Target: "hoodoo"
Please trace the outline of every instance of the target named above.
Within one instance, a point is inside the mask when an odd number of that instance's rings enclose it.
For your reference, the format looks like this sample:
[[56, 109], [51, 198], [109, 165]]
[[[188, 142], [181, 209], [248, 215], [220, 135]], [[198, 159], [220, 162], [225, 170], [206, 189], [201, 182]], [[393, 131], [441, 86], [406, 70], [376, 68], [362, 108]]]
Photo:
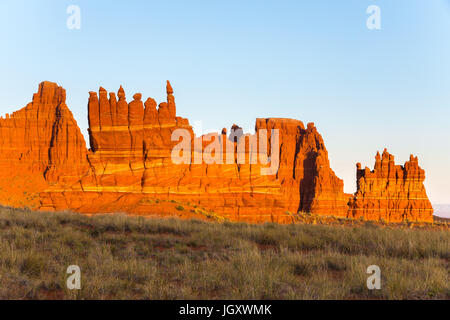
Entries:
[[415, 221], [422, 221], [429, 222], [433, 221], [433, 208], [427, 196], [423, 183], [425, 179], [425, 171], [418, 166], [418, 158], [411, 155], [409, 161], [403, 166], [399, 165], [395, 165], [394, 156], [388, 153], [386, 148], [381, 157], [378, 151], [375, 160], [375, 167], [372, 172], [369, 168], [361, 169], [361, 163], [357, 163], [357, 191], [350, 203], [349, 216], [356, 218], [363, 217], [369, 220], [378, 220], [382, 219], [389, 222], [397, 222], [406, 220]]
[[[156, 208], [147, 204], [173, 201], [190, 204], [234, 221], [290, 223], [293, 214], [300, 212], [356, 218], [363, 216], [368, 219], [432, 221], [432, 209], [423, 186], [424, 172], [418, 165], [417, 159], [413, 158], [402, 167], [393, 164], [393, 157], [386, 152], [377, 158], [374, 171], [358, 169], [358, 192], [352, 197], [343, 193], [343, 181], [336, 176], [330, 166], [324, 142], [313, 122], [306, 126], [299, 120], [276, 118], [256, 119], [255, 135], [244, 134], [236, 124], [227, 135], [227, 131], [196, 138], [188, 120], [177, 116], [174, 91], [167, 81], [167, 101], [157, 104], [153, 98], [147, 98], [144, 104], [141, 93], [134, 94], [131, 102], [127, 102], [125, 91], [121, 86], [116, 95], [100, 87], [99, 92], [89, 92], [88, 110], [90, 150], [87, 149], [83, 136], [65, 102], [65, 90], [51, 82], [42, 82], [30, 105], [0, 120], [0, 204], [44, 210], [72, 210], [83, 213], [95, 213], [124, 212], [134, 214], [151, 215]], [[175, 163], [172, 158], [172, 151], [179, 141], [172, 136], [182, 129], [193, 143], [189, 152], [192, 159], [200, 159], [200, 162]], [[267, 150], [257, 147], [256, 151], [265, 158], [277, 156], [276, 169], [270, 175], [261, 173], [266, 164], [256, 161], [239, 161], [252, 159], [252, 147], [245, 144], [247, 140], [267, 144]], [[202, 154], [211, 150], [208, 140], [216, 144], [216, 150], [224, 151], [215, 156], [232, 161], [207, 162]], [[159, 208], [159, 214], [174, 214], [173, 207]], [[277, 132], [276, 139], [270, 132]]]

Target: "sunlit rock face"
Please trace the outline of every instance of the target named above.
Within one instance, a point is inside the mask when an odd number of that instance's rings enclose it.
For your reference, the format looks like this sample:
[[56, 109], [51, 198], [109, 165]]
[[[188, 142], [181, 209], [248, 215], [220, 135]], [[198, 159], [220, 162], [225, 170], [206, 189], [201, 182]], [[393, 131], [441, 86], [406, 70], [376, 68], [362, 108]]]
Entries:
[[[27, 206], [42, 210], [71, 210], [89, 214], [121, 212], [143, 215], [182, 215], [195, 218], [198, 208], [234, 221], [291, 223], [297, 211], [325, 215], [360, 217], [398, 221], [405, 219], [424, 221], [432, 219], [432, 211], [423, 186], [424, 173], [414, 158], [403, 167], [391, 165], [389, 157], [378, 160], [374, 172], [358, 169], [358, 191], [354, 197], [343, 193], [343, 181], [337, 177], [330, 166], [324, 142], [313, 122], [306, 126], [299, 120], [276, 118], [256, 119], [255, 134], [245, 134], [237, 124], [230, 129], [196, 138], [188, 120], [177, 116], [174, 91], [167, 81], [167, 101], [158, 104], [153, 98], [143, 99], [140, 93], [134, 94], [129, 103], [124, 89], [120, 87], [117, 93], [109, 93], [103, 88], [89, 93], [88, 108], [90, 150], [87, 149], [83, 136], [65, 102], [65, 90], [52, 82], [42, 82], [30, 105], [0, 120], [0, 178], [0, 204], [18, 207]], [[174, 212], [172, 201], [192, 208], [191, 212]], [[174, 154], [182, 155], [183, 161], [174, 161]], [[397, 188], [392, 187], [394, 169]], [[181, 152], [175, 151], [181, 144], [185, 146]]]
[[394, 156], [388, 153], [386, 148], [381, 156], [378, 152], [375, 158], [375, 167], [372, 172], [369, 168], [361, 169], [361, 164], [357, 163], [357, 191], [354, 197], [350, 202], [349, 216], [356, 218], [364, 217], [369, 220], [378, 220], [382, 219], [389, 222], [398, 222], [407, 220], [414, 221], [431, 222], [433, 219], [433, 208], [427, 196], [425, 188], [423, 183], [425, 179], [425, 171], [419, 167], [418, 158], [411, 155], [410, 160], [406, 162], [404, 166], [399, 165], [395, 165]]
[[40, 203], [39, 193], [50, 186], [58, 185], [61, 190], [68, 188], [80, 188], [79, 178], [88, 173], [89, 167], [86, 158], [87, 151], [85, 141], [71, 112], [65, 103], [66, 93], [64, 89], [51, 82], [44, 82], [39, 85], [38, 92], [33, 95], [32, 102], [20, 110], [0, 119], [0, 202], [5, 205], [39, 207]]

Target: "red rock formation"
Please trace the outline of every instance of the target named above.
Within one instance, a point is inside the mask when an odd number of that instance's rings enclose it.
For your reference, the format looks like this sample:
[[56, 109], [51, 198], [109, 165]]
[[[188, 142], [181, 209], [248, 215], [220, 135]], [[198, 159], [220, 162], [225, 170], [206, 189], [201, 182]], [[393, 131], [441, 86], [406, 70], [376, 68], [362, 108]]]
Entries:
[[343, 192], [343, 181], [337, 177], [329, 165], [328, 154], [322, 138], [313, 123], [309, 123], [306, 129], [301, 121], [288, 119], [257, 119], [256, 130], [263, 129], [271, 130], [277, 128], [280, 132], [280, 166], [276, 177], [281, 183], [281, 192], [289, 211], [294, 212], [301, 211], [327, 215], [346, 216], [348, 208], [347, 203], [348, 199]]
[[428, 199], [423, 183], [425, 179], [425, 171], [418, 166], [418, 158], [411, 155], [409, 161], [403, 166], [399, 165], [395, 165], [394, 156], [388, 153], [385, 148], [381, 157], [377, 152], [375, 163], [375, 167], [372, 172], [369, 168], [361, 169], [361, 163], [357, 163], [357, 191], [354, 198], [351, 200], [349, 214], [355, 218], [363, 217], [369, 220], [378, 220], [382, 219], [388, 222], [399, 222], [405, 220], [423, 222], [433, 222], [433, 210], [430, 202]]
[[86, 173], [87, 168], [85, 141], [70, 111], [65, 103], [66, 91], [54, 83], [44, 82], [39, 85], [38, 93], [34, 94], [32, 102], [22, 109], [12, 114], [0, 119], [0, 189], [0, 201], [4, 204], [15, 206], [23, 206], [27, 205], [33, 207], [37, 206], [38, 193], [43, 190], [49, 185], [59, 184], [60, 188], [65, 188], [77, 183], [82, 175]]
[[[196, 138], [187, 119], [177, 117], [172, 85], [167, 81], [167, 101], [158, 105], [154, 99], [148, 98], [144, 104], [140, 93], [134, 95], [131, 102], [127, 103], [124, 89], [120, 87], [117, 96], [100, 87], [98, 94], [90, 91], [88, 104], [90, 149], [86, 150], [85, 142], [65, 102], [65, 91], [54, 83], [45, 82], [40, 85], [39, 91], [27, 107], [0, 121], [0, 163], [3, 169], [0, 173], [4, 183], [0, 183], [0, 202], [5, 205], [38, 207], [42, 210], [62, 210], [69, 209], [84, 213], [124, 212], [135, 214], [174, 214], [174, 208], [169, 201], [175, 201], [192, 208], [194, 216], [200, 207], [231, 220], [257, 222], [271, 221], [283, 223], [292, 221], [292, 215], [300, 211], [326, 215], [342, 216], [364, 214], [369, 218], [379, 218], [377, 214], [363, 213], [368, 204], [364, 184], [361, 173], [358, 195], [352, 201], [350, 214], [347, 204], [349, 197], [343, 193], [343, 183], [331, 169], [323, 139], [312, 122], [305, 128], [302, 121], [276, 118], [256, 119], [255, 135], [245, 134], [239, 126], [233, 125], [230, 132], [213, 133]], [[417, 193], [417, 197], [427, 197], [419, 188], [424, 178], [423, 172], [414, 161], [405, 166], [404, 185], [399, 185], [399, 189]], [[395, 192], [387, 194], [383, 194], [389, 200], [379, 202], [379, 208], [394, 208], [389, 204], [397, 196]], [[416, 212], [416, 202], [399, 203], [400, 208], [408, 207], [409, 212]], [[404, 218], [390, 212], [390, 220]], [[380, 172], [385, 176], [384, 161]], [[381, 186], [373, 189], [375, 193], [381, 190]], [[183, 156], [175, 161], [173, 155]], [[178, 150], [186, 142], [188, 147]], [[384, 189], [391, 190], [390, 183]]]
[[[123, 87], [119, 89], [117, 103], [112, 93], [108, 102], [106, 90], [100, 88], [99, 97], [91, 91], [89, 101], [89, 115], [91, 150], [87, 156], [93, 173], [82, 179], [83, 192], [48, 192], [45, 209], [52, 207], [57, 210], [65, 209], [68, 202], [71, 209], [83, 212], [116, 211], [126, 207], [128, 211], [139, 213], [149, 209], [138, 204], [147, 197], [193, 203], [216, 212], [230, 219], [260, 222], [265, 221], [292, 221], [287, 211], [294, 213], [300, 210], [323, 214], [346, 215], [347, 209], [342, 180], [338, 179], [330, 168], [323, 140], [312, 123], [305, 129], [301, 121], [286, 119], [257, 119], [255, 135], [245, 135], [239, 126], [233, 124], [229, 138], [225, 129], [221, 134], [211, 134], [196, 138], [187, 119], [176, 117], [176, 108], [172, 86], [167, 82], [167, 102], [161, 103], [157, 109], [156, 102], [149, 97], [143, 106], [141, 101], [142, 95], [136, 94], [133, 101], [127, 105]], [[261, 175], [261, 169], [268, 166], [251, 160], [249, 140], [253, 139], [259, 145], [258, 137], [261, 130], [267, 130], [267, 158], [272, 148], [271, 129], [279, 130], [280, 143], [276, 152], [281, 155], [280, 164], [272, 175]], [[171, 139], [173, 131], [185, 128], [191, 138], [190, 156], [193, 163], [174, 164], [171, 158], [172, 149], [178, 142]], [[217, 152], [223, 151], [222, 155], [213, 152], [222, 163], [215, 163], [205, 158], [204, 153], [209, 150], [216, 141]], [[88, 191], [90, 196], [88, 204], [80, 200]], [[231, 155], [227, 153], [227, 144], [231, 144]], [[243, 142], [244, 149], [239, 149]]]

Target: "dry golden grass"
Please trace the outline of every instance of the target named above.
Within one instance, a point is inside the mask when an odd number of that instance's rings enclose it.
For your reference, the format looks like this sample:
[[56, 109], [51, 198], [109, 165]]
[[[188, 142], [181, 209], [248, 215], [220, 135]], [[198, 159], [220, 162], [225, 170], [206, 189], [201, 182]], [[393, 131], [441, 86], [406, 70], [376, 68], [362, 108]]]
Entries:
[[[39, 213], [22, 210], [2, 208], [0, 214], [0, 299], [450, 299], [449, 283], [450, 233], [444, 230], [423, 230], [382, 227], [369, 223], [354, 227], [333, 225], [253, 225], [233, 223], [208, 223], [195, 220], [153, 219], [115, 215], [88, 217], [71, 213]], [[66, 287], [66, 270], [69, 265], [79, 265], [82, 272], [82, 290], [69, 291]], [[374, 264], [380, 266], [382, 273], [382, 290], [368, 290], [366, 268]]]

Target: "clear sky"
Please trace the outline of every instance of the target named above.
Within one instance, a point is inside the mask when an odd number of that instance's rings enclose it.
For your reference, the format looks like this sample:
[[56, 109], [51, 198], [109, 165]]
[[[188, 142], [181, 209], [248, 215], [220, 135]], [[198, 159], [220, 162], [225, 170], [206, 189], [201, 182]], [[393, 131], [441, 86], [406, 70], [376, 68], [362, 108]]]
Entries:
[[[161, 101], [165, 99], [165, 80], [171, 80], [175, 93], [178, 115], [189, 118], [191, 122], [202, 121], [204, 129], [217, 130], [235, 123], [253, 130], [256, 117], [288, 117], [315, 123], [325, 140], [332, 167], [338, 176], [344, 179], [346, 192], [355, 192], [355, 163], [359, 162], [372, 168], [376, 151], [387, 147], [396, 157], [397, 162], [403, 164], [413, 152], [427, 173], [426, 188], [433, 203], [450, 203], [450, 0], [337, 0], [291, 1], [234, 0], [176, 1], [104, 1], [98, 0], [44, 1], [2, 0], [0, 4], [0, 33], [2, 41], [0, 53], [0, 114], [18, 110], [29, 102], [39, 83], [45, 80], [56, 82], [67, 90], [67, 103], [86, 136], [88, 91], [96, 91], [100, 85], [115, 92], [122, 83], [129, 98], [137, 91]], [[66, 25], [68, 5], [79, 5], [81, 12], [81, 30], [69, 30]], [[381, 30], [367, 30], [368, 5], [378, 5], [381, 10]]]

